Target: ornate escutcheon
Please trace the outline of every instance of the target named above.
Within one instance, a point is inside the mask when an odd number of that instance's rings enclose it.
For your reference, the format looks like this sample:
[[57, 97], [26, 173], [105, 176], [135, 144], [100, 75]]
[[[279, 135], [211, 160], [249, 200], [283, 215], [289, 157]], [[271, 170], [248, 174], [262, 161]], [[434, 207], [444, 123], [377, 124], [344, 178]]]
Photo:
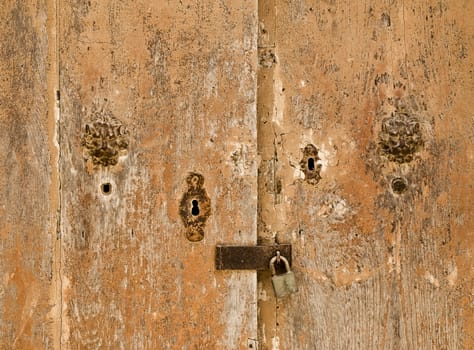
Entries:
[[127, 154], [129, 142], [128, 137], [128, 132], [122, 122], [112, 115], [111, 111], [98, 111], [93, 114], [93, 118], [85, 125], [82, 137], [81, 144], [83, 147], [83, 155], [86, 161], [91, 161], [95, 167], [101, 166], [106, 167], [116, 165], [118, 162], [119, 156]]
[[416, 152], [418, 152], [423, 145], [422, 134], [419, 122], [417, 118], [404, 112], [396, 111], [382, 121], [382, 126], [379, 135], [379, 144], [381, 151], [390, 161], [400, 163], [407, 163], [412, 161]]
[[201, 174], [195, 173], [190, 173], [186, 179], [187, 187], [188, 187], [181, 200], [179, 208], [180, 215], [186, 228], [186, 237], [189, 241], [196, 242], [201, 241], [204, 237], [204, 228], [207, 220], [211, 212], [211, 202], [203, 186], [204, 182], [204, 178]]

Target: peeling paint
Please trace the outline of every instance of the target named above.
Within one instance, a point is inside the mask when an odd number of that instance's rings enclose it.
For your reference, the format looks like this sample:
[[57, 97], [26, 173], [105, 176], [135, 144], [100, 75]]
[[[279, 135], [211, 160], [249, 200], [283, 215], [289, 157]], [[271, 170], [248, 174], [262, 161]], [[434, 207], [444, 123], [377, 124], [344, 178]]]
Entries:
[[280, 348], [280, 340], [278, 336], [276, 336], [272, 338], [272, 350], [279, 350]]
[[457, 266], [453, 266], [455, 267], [452, 267], [450, 272], [448, 273], [447, 278], [449, 285], [453, 287], [454, 286], [456, 285], [458, 277], [458, 271]]
[[437, 288], [441, 287], [440, 286], [440, 283], [438, 279], [433, 276], [433, 274], [432, 274], [427, 271], [426, 271], [424, 275], [424, 277], [429, 283], [433, 285]]

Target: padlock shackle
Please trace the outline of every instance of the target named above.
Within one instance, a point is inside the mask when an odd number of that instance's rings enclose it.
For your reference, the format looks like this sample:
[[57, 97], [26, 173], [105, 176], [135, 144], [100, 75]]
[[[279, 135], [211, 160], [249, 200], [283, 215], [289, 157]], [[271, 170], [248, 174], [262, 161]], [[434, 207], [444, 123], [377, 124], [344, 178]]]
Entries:
[[289, 262], [288, 261], [284, 256], [279, 255], [277, 256], [276, 256], [271, 259], [269, 264], [272, 276], [276, 274], [275, 263], [276, 262], [278, 258], [283, 262], [285, 266], [286, 272], [289, 272], [290, 270]]

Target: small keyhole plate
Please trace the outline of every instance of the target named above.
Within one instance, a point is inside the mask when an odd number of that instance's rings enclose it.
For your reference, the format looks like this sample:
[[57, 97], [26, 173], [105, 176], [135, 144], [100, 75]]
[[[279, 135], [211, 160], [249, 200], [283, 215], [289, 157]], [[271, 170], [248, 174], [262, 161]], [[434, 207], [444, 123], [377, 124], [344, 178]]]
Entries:
[[313, 144], [308, 144], [303, 151], [303, 157], [300, 162], [300, 170], [304, 173], [305, 177], [305, 181], [310, 184], [315, 185], [320, 181], [321, 177], [320, 172], [322, 167], [320, 163], [319, 164], [320, 159], [318, 153], [318, 149]]
[[180, 202], [179, 210], [181, 218], [186, 229], [186, 237], [189, 241], [196, 242], [201, 241], [204, 237], [204, 228], [207, 220], [211, 212], [211, 203], [204, 186], [204, 177], [200, 174], [194, 173], [190, 173], [186, 179], [187, 188]]

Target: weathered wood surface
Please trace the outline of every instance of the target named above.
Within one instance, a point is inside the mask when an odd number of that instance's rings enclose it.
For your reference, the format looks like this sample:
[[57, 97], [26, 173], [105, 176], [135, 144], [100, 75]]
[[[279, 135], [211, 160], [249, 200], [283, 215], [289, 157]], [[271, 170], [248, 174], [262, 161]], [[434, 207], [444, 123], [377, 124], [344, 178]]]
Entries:
[[[259, 110], [271, 111], [270, 116], [258, 114], [265, 119], [273, 137], [258, 148], [273, 147], [273, 163], [260, 171], [266, 174], [265, 198], [273, 202], [260, 205], [266, 209], [260, 224], [267, 232], [260, 237], [274, 237], [282, 243], [293, 243], [293, 264], [301, 291], [276, 305], [265, 288], [259, 290], [261, 308], [273, 301], [275, 318], [268, 320], [260, 315], [260, 349], [473, 349], [473, 264], [472, 260], [474, 223], [473, 212], [474, 138], [473, 109], [474, 105], [473, 46], [474, 28], [470, 16], [474, 11], [473, 1], [299, 1], [276, 1], [274, 5], [274, 28], [260, 21], [260, 37], [274, 36], [274, 60], [259, 69], [273, 78], [270, 99], [259, 99]], [[317, 146], [318, 157], [303, 155], [307, 145]], [[315, 176], [308, 182], [304, 178], [319, 171], [321, 179]], [[309, 170], [310, 157], [315, 167]]]
[[[293, 265], [301, 291], [276, 304], [267, 271], [259, 274], [259, 349], [474, 349], [473, 262], [474, 81], [472, 1], [457, 1], [258, 1], [216, 1], [42, 1], [22, 2], [8, 0], [1, 4], [0, 51], [0, 180], [0, 349], [234, 349], [256, 347], [257, 323], [255, 272], [214, 270], [214, 249], [217, 244], [256, 244], [257, 221], [257, 162], [260, 158], [258, 215], [259, 239], [261, 244], [293, 243]], [[61, 115], [55, 114], [57, 97], [61, 97]], [[258, 143], [256, 108], [258, 79]], [[55, 94], [60, 71], [60, 96]], [[196, 199], [201, 213], [193, 215]], [[59, 33], [59, 47], [56, 51], [56, 29]]]
[[[61, 160], [61, 226], [64, 237], [62, 257], [63, 312], [62, 317], [62, 349], [245, 349], [249, 339], [256, 338], [256, 280], [254, 271], [214, 271], [215, 244], [256, 244], [257, 167], [256, 156], [256, 91], [257, 32], [256, 1], [219, 2], [215, 1], [74, 1], [60, 3]], [[193, 220], [191, 202], [197, 197], [202, 214], [210, 214], [206, 221]], [[183, 210], [190, 228], [186, 230], [179, 215]], [[202, 174], [188, 178], [189, 173]]]
[[50, 30], [54, 25], [54, 10], [42, 1], [6, 1], [0, 4], [0, 138], [0, 349], [51, 349], [59, 330], [54, 320], [58, 310], [55, 306], [55, 277], [54, 250], [56, 239], [56, 229], [58, 200], [57, 163], [57, 149], [53, 142], [55, 136], [54, 97], [54, 46]]

